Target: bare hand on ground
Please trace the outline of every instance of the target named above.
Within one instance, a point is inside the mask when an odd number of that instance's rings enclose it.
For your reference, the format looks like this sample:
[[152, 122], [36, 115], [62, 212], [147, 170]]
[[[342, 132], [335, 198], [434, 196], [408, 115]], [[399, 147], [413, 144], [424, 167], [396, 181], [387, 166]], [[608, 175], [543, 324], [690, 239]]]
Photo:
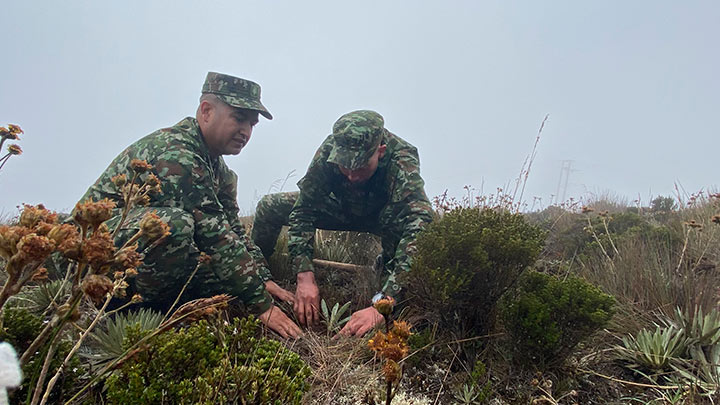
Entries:
[[273, 296], [280, 300], [285, 302], [294, 303], [295, 298], [295, 294], [281, 287], [272, 280], [265, 281], [265, 289]]
[[298, 338], [302, 333], [299, 327], [281, 310], [277, 307], [273, 305], [269, 309], [259, 316], [259, 319], [267, 326], [285, 338], [291, 337], [294, 338]]
[[383, 321], [383, 316], [373, 307], [368, 307], [352, 314], [351, 318], [348, 322], [342, 329], [339, 334], [347, 336], [362, 336], [377, 325]]
[[301, 325], [310, 326], [317, 323], [319, 319], [319, 312], [318, 312], [320, 301], [319, 290], [315, 282], [314, 273], [310, 272], [302, 272], [297, 274], [297, 287], [295, 295], [294, 307], [294, 311]]

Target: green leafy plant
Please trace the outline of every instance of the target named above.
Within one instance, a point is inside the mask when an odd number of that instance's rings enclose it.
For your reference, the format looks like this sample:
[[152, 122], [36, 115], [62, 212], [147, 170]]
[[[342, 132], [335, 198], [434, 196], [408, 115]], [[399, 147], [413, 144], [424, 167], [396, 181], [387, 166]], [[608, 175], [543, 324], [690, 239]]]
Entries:
[[672, 368], [680, 374], [682, 378], [688, 381], [691, 385], [699, 387], [706, 395], [711, 396], [715, 395], [720, 392], [720, 345], [714, 345], [707, 352], [700, 347], [696, 346], [690, 348], [690, 360], [673, 361], [671, 364]]
[[517, 279], [527, 266], [534, 262], [542, 247], [544, 232], [535, 226], [528, 224], [522, 215], [508, 212], [476, 207], [454, 209], [429, 225], [416, 239], [417, 251], [411, 270], [403, 275], [406, 286], [405, 293], [411, 305], [417, 306], [421, 312], [438, 319], [441, 329], [471, 334], [479, 334], [487, 331], [492, 322], [489, 317], [498, 299]]
[[469, 379], [460, 386], [453, 394], [454, 398], [461, 404], [468, 405], [473, 405], [485, 403], [490, 397], [492, 391], [490, 383], [487, 377], [487, 371], [484, 362], [478, 359], [475, 363]]
[[[283, 347], [280, 342], [257, 336], [259, 321], [249, 318], [230, 322], [213, 322], [200, 321], [184, 329], [168, 331], [149, 340], [147, 348], [126, 361], [118, 371], [106, 380], [108, 403], [119, 404], [202, 403], [282, 404], [298, 404], [309, 387], [305, 380], [310, 374], [310, 370], [298, 355]], [[137, 324], [129, 327], [127, 343], [136, 339], [141, 332]]]
[[530, 272], [522, 277], [516, 290], [506, 296], [502, 302], [500, 310], [517, 359], [533, 364], [550, 365], [561, 363], [578, 343], [606, 324], [614, 313], [614, 298], [601, 292], [598, 288], [576, 277], [568, 277], [565, 281], [542, 273]]
[[[690, 340], [689, 345], [698, 345], [703, 347], [712, 346], [720, 343], [720, 312], [713, 308], [705, 314], [702, 307], [698, 306], [692, 313], [688, 311], [683, 311], [677, 307], [675, 311], [675, 317], [678, 321], [677, 327], [683, 330], [685, 334]], [[674, 322], [668, 322], [669, 326], [675, 326]]]
[[337, 303], [329, 310], [325, 300], [321, 298], [321, 312], [327, 328], [327, 333], [332, 333], [338, 330], [346, 323], [350, 320], [350, 316], [342, 318], [345, 313], [347, 313], [351, 303], [350, 300], [341, 306]]
[[[124, 355], [125, 350], [128, 346], [133, 344], [140, 338], [160, 326], [163, 320], [163, 314], [144, 308], [137, 311], [130, 311], [126, 313], [117, 313], [114, 317], [107, 319], [104, 325], [96, 329], [89, 335], [92, 343], [88, 345], [90, 349], [82, 353], [83, 356], [89, 359], [96, 365], [100, 365], [118, 358]], [[131, 331], [134, 333], [127, 333]]]
[[61, 280], [53, 280], [34, 286], [28, 286], [20, 291], [19, 293], [8, 300], [8, 305], [27, 308], [36, 313], [41, 313], [47, 309], [52, 305], [57, 305], [64, 302], [70, 294], [70, 284]]
[[687, 348], [688, 341], [683, 330], [672, 326], [668, 327], [657, 326], [653, 332], [647, 329], [641, 330], [636, 336], [630, 335], [622, 338], [622, 346], [616, 346], [616, 351], [621, 359], [630, 362], [629, 367], [643, 369], [653, 371], [661, 371], [670, 368], [671, 362], [683, 354]]

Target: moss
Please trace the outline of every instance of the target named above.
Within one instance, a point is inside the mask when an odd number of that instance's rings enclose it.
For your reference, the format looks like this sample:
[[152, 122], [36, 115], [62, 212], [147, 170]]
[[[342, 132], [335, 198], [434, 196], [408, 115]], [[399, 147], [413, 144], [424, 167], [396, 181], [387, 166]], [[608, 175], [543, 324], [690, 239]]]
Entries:
[[[201, 321], [185, 329], [170, 331], [153, 338], [147, 348], [122, 366], [119, 372], [107, 380], [107, 401], [116, 404], [193, 403], [209, 403], [284, 404], [299, 403], [303, 395], [309, 388], [306, 379], [311, 372], [298, 355], [284, 348], [280, 342], [256, 336], [258, 329], [258, 320], [245, 319], [223, 324], [211, 324]], [[128, 343], [135, 340], [129, 332]]]

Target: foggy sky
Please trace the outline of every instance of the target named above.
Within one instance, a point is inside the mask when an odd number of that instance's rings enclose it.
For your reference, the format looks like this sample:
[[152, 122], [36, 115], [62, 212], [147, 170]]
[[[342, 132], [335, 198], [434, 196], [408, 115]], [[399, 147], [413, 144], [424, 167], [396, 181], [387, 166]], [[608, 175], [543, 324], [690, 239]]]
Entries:
[[253, 80], [262, 85], [262, 99], [276, 119], [260, 121], [242, 154], [224, 158], [239, 177], [238, 202], [244, 213], [251, 213], [260, 195], [280, 189], [278, 180], [294, 173], [282, 190], [294, 190], [313, 154], [340, 115], [356, 109], [374, 109], [383, 115], [388, 129], [418, 147], [427, 194], [432, 198], [447, 189], [450, 195], [461, 197], [467, 184], [486, 194], [513, 184], [533, 146], [542, 118], [549, 113], [523, 197], [531, 204], [536, 196], [547, 206], [557, 193], [563, 161], [572, 161], [564, 197], [590, 199], [597, 195], [646, 202], [656, 195], [674, 195], [676, 185], [688, 192], [713, 189], [718, 185], [716, 155], [720, 101], [720, 51], [720, 3], [712, 1], [515, 1], [402, 1], [324, 2], [266, 1], [23, 1], [3, 2], [0, 77], [0, 126], [17, 123], [26, 131], [18, 143], [25, 152], [12, 158], [0, 172], [0, 216], [17, 213], [15, 205], [43, 203], [49, 208], [68, 212], [115, 156], [134, 141], [151, 132], [194, 115], [206, 72], [217, 71]]

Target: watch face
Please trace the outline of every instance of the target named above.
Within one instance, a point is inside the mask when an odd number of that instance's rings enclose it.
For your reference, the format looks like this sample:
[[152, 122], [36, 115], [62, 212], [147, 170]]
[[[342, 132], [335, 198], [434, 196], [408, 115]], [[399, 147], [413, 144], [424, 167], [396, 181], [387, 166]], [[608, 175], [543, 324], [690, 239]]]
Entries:
[[384, 297], [384, 295], [382, 292], [378, 292], [372, 297], [371, 302], [374, 304], [378, 301]]

